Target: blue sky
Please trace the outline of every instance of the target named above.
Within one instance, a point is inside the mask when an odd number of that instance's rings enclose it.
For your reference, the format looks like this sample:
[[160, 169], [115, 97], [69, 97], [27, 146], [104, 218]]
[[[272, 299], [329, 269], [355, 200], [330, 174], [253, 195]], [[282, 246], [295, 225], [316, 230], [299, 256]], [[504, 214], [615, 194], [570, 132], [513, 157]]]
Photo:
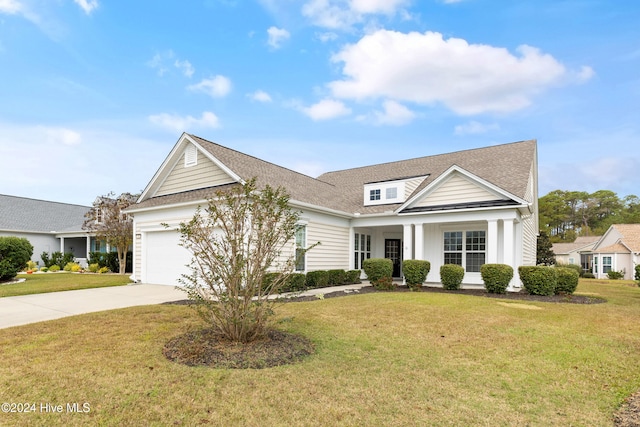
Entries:
[[88, 205], [100, 194], [141, 191], [184, 131], [312, 176], [328, 171], [530, 139], [538, 139], [540, 196], [554, 189], [593, 191], [606, 188], [623, 196], [640, 193], [640, 3], [591, 0], [560, 1], [418, 0], [259, 0], [144, 1], [100, 0], [0, 0], [0, 193]]

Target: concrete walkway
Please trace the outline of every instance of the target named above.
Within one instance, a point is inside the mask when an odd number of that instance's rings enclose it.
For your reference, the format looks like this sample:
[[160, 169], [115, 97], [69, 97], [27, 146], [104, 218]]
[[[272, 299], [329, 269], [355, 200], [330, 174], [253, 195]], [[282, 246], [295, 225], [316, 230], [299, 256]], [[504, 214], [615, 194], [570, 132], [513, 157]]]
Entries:
[[[129, 284], [131, 285], [58, 292], [0, 298], [0, 329], [81, 314], [135, 306], [155, 304], [186, 299], [186, 293], [177, 289], [173, 286], [142, 284]], [[315, 295], [338, 291], [353, 291], [369, 284], [367, 283], [356, 285], [349, 285], [305, 291], [300, 295]]]

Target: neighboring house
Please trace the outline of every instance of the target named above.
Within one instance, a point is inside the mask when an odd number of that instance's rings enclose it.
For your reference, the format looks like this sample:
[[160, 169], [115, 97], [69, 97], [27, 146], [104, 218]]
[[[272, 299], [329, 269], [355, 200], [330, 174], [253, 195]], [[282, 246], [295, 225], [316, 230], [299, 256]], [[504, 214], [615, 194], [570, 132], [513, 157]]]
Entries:
[[640, 224], [616, 224], [611, 226], [594, 246], [592, 251], [594, 257], [593, 274], [598, 278], [607, 278], [607, 273], [612, 270], [624, 273], [624, 280], [634, 280], [635, 267], [640, 261]]
[[85, 215], [91, 207], [5, 195], [0, 195], [0, 236], [13, 236], [27, 238], [34, 247], [32, 260], [38, 262], [41, 267], [43, 263], [40, 255], [44, 252], [52, 253], [57, 251], [73, 253], [80, 263], [86, 262], [89, 251], [93, 251], [98, 243], [81, 228], [85, 219]]
[[593, 266], [593, 257], [592, 250], [596, 242], [603, 236], [579, 236], [574, 242], [568, 243], [556, 243], [552, 245], [552, 249], [555, 255], [557, 264], [576, 264], [582, 266], [583, 271], [591, 271]]
[[322, 242], [306, 254], [296, 269], [304, 272], [327, 269], [360, 269], [365, 258], [391, 258], [394, 263], [394, 276], [401, 277], [401, 260], [406, 259], [423, 259], [431, 262], [431, 270], [426, 281], [438, 283], [440, 266], [448, 262], [465, 266], [464, 285], [482, 285], [479, 269], [483, 263], [505, 263], [514, 267], [515, 274], [510, 290], [521, 286], [516, 267], [523, 265], [535, 265], [538, 216], [537, 199], [537, 148], [534, 140], [444, 154], [326, 173], [315, 179], [184, 132], [144, 190], [137, 203], [127, 210], [134, 218], [134, 280], [147, 283], [175, 285], [192, 257], [179, 243], [178, 224], [191, 219], [198, 205], [203, 205], [218, 190], [256, 177], [259, 185], [283, 186], [289, 194], [291, 207], [301, 211], [299, 232], [295, 243], [306, 247], [316, 242]]

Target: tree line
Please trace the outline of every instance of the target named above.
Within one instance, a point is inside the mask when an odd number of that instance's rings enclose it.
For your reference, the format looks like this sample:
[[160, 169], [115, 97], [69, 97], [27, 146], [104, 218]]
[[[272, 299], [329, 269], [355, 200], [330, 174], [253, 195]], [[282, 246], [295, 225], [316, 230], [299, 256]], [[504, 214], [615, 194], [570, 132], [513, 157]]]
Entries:
[[625, 224], [640, 223], [640, 198], [635, 195], [630, 195], [620, 198], [615, 192], [608, 190], [599, 190], [595, 192], [554, 190], [539, 199], [539, 222], [540, 230], [546, 233], [553, 243], [560, 242], [572, 242], [579, 236], [602, 235], [613, 224]]

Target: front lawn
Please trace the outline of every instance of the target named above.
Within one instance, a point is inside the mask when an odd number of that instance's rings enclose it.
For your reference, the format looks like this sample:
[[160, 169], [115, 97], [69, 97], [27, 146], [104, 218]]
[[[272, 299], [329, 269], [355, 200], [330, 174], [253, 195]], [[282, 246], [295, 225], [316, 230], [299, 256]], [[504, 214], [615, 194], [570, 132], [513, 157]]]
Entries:
[[13, 284], [0, 284], [0, 297], [34, 294], [53, 292], [82, 289], [125, 285], [131, 282], [128, 274], [123, 275], [117, 274], [99, 274], [59, 272], [57, 273], [25, 274], [19, 274], [16, 278], [26, 278], [25, 282]]
[[[455, 426], [466, 425], [499, 426], [552, 425], [611, 426], [612, 416], [625, 397], [640, 387], [640, 288], [623, 282], [582, 280], [577, 291], [605, 297], [608, 303], [588, 305], [513, 301], [443, 293], [376, 293], [285, 304], [278, 309], [279, 328], [304, 335], [314, 342], [317, 353], [296, 364], [260, 370], [238, 370], [189, 367], [168, 361], [162, 354], [164, 343], [188, 329], [202, 326], [196, 314], [185, 305], [156, 305], [90, 314], [0, 330], [0, 402], [35, 403], [36, 413], [0, 413], [0, 425], [35, 425], [326, 426]], [[63, 414], [43, 412], [47, 404], [63, 406]], [[89, 409], [86, 413], [68, 413], [67, 402], [72, 408]]]

